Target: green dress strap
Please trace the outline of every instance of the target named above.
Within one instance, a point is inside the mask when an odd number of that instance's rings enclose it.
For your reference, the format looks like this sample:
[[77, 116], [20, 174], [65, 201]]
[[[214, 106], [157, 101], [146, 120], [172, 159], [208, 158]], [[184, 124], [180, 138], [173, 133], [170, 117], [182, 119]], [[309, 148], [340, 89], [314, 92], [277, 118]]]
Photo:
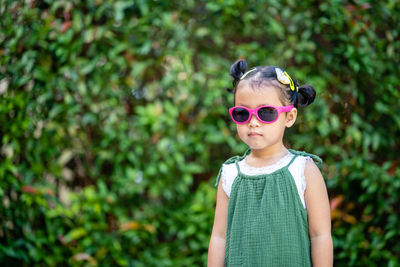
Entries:
[[245, 153], [241, 156], [237, 155], [230, 158], [223, 163], [218, 173], [216, 180], [215, 187], [217, 187], [221, 176], [223, 165], [227, 164], [231, 164], [240, 161], [246, 157], [246, 156], [250, 154], [251, 150], [250, 148], [248, 149], [247, 149]]
[[312, 158], [317, 166], [320, 166], [323, 162], [323, 160], [319, 157], [313, 154], [305, 152], [306, 151], [299, 151], [291, 149], [288, 150], [295, 155], [302, 156], [308, 156]]

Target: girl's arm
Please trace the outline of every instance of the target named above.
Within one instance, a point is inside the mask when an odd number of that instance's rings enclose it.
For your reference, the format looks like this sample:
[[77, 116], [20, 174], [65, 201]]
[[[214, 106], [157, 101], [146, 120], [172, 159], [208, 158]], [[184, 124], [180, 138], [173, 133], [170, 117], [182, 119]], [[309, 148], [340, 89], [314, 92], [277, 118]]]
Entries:
[[317, 166], [312, 161], [307, 161], [305, 169], [306, 186], [305, 197], [307, 208], [309, 228], [309, 232], [311, 244], [311, 253], [313, 266], [317, 267], [326, 266], [333, 266], [333, 246], [331, 234], [331, 222], [329, 201], [326, 187], [322, 176]]
[[225, 251], [226, 234], [227, 216], [228, 198], [222, 187], [221, 179], [218, 186], [217, 197], [215, 215], [214, 219], [214, 223], [210, 240], [208, 254], [208, 267], [224, 267]]

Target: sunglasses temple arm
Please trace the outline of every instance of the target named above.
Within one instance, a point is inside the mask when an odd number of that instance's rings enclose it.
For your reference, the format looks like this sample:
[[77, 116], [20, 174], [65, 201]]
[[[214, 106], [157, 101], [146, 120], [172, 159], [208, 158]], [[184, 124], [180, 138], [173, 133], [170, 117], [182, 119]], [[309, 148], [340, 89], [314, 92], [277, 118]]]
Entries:
[[289, 105], [289, 106], [282, 107], [280, 111], [281, 112], [287, 112], [291, 111], [294, 107], [293, 105]]

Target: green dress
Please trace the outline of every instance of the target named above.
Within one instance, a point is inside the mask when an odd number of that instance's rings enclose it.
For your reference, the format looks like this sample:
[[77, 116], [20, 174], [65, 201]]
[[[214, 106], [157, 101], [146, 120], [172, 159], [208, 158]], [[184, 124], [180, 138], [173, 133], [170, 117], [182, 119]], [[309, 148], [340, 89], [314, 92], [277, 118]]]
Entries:
[[[225, 164], [235, 163], [238, 171], [238, 175], [233, 182], [228, 207], [226, 240], [225, 257], [225, 266], [246, 266], [250, 267], [265, 266], [288, 266], [292, 267], [311, 266], [310, 240], [308, 233], [308, 224], [307, 213], [302, 204], [293, 178], [288, 168], [298, 155], [309, 156], [317, 160], [317, 165], [323, 161], [315, 155], [289, 149], [294, 155], [289, 164], [269, 174], [256, 175], [250, 176], [241, 172], [238, 163], [250, 153], [250, 149], [242, 156], [236, 156], [227, 160]], [[221, 170], [217, 178], [217, 185], [221, 174]]]

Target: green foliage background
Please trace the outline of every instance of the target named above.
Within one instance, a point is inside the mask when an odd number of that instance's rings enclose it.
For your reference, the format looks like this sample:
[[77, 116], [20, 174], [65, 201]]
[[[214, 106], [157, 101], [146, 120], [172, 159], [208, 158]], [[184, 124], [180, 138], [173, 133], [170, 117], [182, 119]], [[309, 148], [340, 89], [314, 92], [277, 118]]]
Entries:
[[87, 266], [205, 266], [212, 224], [216, 192], [213, 186], [218, 169], [224, 160], [247, 149], [236, 136], [235, 127], [229, 120], [227, 110], [233, 99], [224, 89], [231, 86], [229, 67], [239, 57], [245, 57], [250, 65], [280, 65], [302, 83], [312, 84], [317, 90], [316, 102], [301, 112], [295, 127], [287, 131], [287, 146], [317, 154], [324, 159], [323, 173], [326, 180], [331, 201], [336, 266], [400, 266], [400, 169], [398, 165], [400, 125], [400, 82], [398, 66], [400, 59], [400, 4], [398, 0], [372, 1], [284, 1], [264, 0], [173, 1], [139, 0], [134, 1], [76, 0], [17, 1], [1, 0], [0, 5], [0, 120], [1, 141], [0, 162], [0, 261], [2, 266], [60, 265]]

